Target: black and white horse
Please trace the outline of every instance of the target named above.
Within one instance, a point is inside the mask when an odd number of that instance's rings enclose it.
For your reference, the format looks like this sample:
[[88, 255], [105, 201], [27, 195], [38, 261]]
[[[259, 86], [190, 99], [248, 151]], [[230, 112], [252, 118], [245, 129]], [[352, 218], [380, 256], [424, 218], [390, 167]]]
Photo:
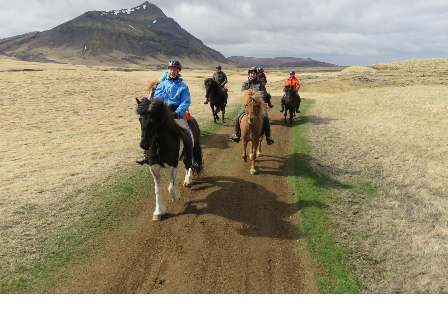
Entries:
[[[183, 156], [185, 165], [186, 161], [184, 150], [187, 139], [186, 135], [180, 126], [176, 124], [173, 114], [167, 105], [161, 99], [155, 99], [151, 101], [143, 97], [141, 101], [136, 98], [138, 105], [136, 110], [139, 117], [141, 128], [141, 138], [140, 147], [145, 150], [148, 158], [151, 172], [154, 178], [156, 199], [156, 208], [153, 216], [153, 220], [157, 221], [162, 219], [162, 215], [166, 212], [166, 208], [163, 203], [161, 196], [160, 171], [162, 167], [169, 169], [170, 173], [170, 182], [168, 190], [173, 201], [177, 201], [182, 194], [176, 189], [175, 184], [178, 164]], [[188, 122], [193, 135], [194, 142], [193, 151], [193, 157], [200, 167], [194, 171], [198, 175], [202, 169], [202, 150], [199, 141], [200, 130], [197, 122], [192, 116]], [[193, 183], [193, 169], [186, 169], [184, 186], [190, 187]]]

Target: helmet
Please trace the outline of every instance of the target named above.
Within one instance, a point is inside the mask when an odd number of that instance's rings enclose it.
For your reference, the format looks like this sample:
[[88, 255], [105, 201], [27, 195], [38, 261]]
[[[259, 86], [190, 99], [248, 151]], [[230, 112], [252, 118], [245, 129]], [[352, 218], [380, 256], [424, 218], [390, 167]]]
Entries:
[[248, 73], [253, 72], [257, 72], [257, 68], [255, 67], [251, 67], [248, 69]]
[[289, 74], [292, 75], [290, 74], [294, 74], [295, 76], [295, 71], [291, 70]]
[[217, 65], [216, 68], [216, 70], [221, 70], [222, 69], [221, 65]]
[[180, 71], [182, 68], [181, 63], [177, 60], [175, 59], [173, 59], [168, 62], [168, 68], [173, 67], [175, 67], [179, 69]]
[[265, 70], [261, 67], [260, 66], [257, 70], [259, 73], [263, 73], [264, 71]]

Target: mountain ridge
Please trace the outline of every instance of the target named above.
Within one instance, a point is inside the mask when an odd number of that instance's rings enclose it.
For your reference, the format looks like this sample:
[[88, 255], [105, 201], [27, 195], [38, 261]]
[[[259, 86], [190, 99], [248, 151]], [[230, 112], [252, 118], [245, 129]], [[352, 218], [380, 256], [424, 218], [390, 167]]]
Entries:
[[0, 40], [0, 54], [28, 61], [68, 63], [94, 65], [150, 66], [164, 66], [170, 58], [176, 58], [186, 65], [200, 64], [207, 65], [219, 63], [232, 64], [221, 53], [206, 46], [198, 39], [186, 31], [174, 20], [165, 15], [161, 9], [147, 1], [140, 5], [129, 9], [106, 11], [89, 11], [75, 18], [46, 31], [28, 33]]

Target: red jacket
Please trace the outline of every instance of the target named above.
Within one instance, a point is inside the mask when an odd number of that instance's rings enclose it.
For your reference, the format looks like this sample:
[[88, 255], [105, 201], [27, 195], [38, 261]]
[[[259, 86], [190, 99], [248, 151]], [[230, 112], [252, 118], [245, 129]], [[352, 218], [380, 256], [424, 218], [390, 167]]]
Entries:
[[295, 77], [289, 77], [285, 82], [284, 86], [293, 85], [295, 90], [298, 91], [300, 88], [300, 84], [297, 78]]

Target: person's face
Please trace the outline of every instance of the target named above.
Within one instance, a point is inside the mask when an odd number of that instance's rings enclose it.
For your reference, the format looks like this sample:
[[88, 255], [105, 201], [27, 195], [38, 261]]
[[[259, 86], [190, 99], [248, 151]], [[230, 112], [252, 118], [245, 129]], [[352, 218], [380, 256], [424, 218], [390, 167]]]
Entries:
[[175, 68], [170, 68], [169, 71], [169, 77], [172, 78], [176, 78], [178, 75], [178, 70]]
[[221, 69], [217, 69], [216, 72], [219, 73], [221, 72]]
[[257, 73], [255, 71], [251, 71], [249, 74], [249, 78], [252, 80], [256, 78], [257, 77]]

